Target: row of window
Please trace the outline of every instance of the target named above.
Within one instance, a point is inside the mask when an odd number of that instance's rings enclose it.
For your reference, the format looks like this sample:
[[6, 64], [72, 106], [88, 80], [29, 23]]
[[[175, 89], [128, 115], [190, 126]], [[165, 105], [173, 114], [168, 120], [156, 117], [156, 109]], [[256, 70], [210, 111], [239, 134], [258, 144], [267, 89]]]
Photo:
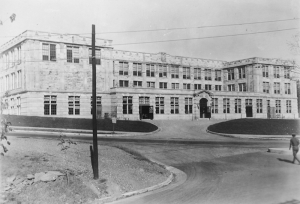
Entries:
[[14, 72], [10, 74], [5, 75], [5, 76], [0, 78], [0, 92], [4, 92], [9, 90], [18, 89], [16, 88], [21, 88], [22, 84], [22, 74], [21, 70], [16, 71], [18, 72]]
[[15, 100], [15, 98], [11, 98], [10, 101], [10, 103], [8, 99], [7, 98], [4, 102], [3, 110], [8, 109], [9, 109], [9, 114], [16, 115], [21, 115], [21, 97], [17, 97]]
[[[172, 85], [169, 88], [174, 89], [180, 89], [180, 85], [181, 84], [177, 83], [159, 82], [159, 87], [157, 88], [164, 89], [168, 89], [168, 88], [168, 84]], [[189, 90], [193, 89], [196, 90], [200, 90], [202, 89], [202, 85], [201, 84], [197, 84], [183, 83], [182, 85], [182, 89]], [[205, 84], [203, 88], [206, 90], [212, 90], [213, 85], [214, 86], [216, 91], [221, 91], [222, 87], [222, 85], [215, 85]], [[116, 86], [121, 87], [129, 87], [129, 81], [127, 80], [119, 80], [119, 84], [115, 84]], [[143, 81], [133, 81], [132, 86], [133, 87], [138, 87], [142, 88], [143, 86]], [[146, 88], [156, 88], [155, 84], [157, 83], [153, 82], [146, 82]]]
[[0, 56], [0, 62], [2, 62], [2, 63], [6, 69], [15, 65], [16, 64], [22, 63], [21, 62], [21, 46], [19, 46], [15, 48], [8, 51]]
[[[246, 78], [246, 72], [245, 67], [238, 67], [238, 78], [241, 79]], [[236, 68], [231, 68], [227, 70], [227, 79], [230, 80], [234, 80], [235, 78], [235, 72], [234, 72]], [[269, 76], [269, 66], [265, 65], [263, 65], [262, 68], [262, 76], [266, 78], [270, 77]], [[273, 74], [274, 78], [280, 78], [280, 71], [281, 67], [279, 66], [275, 66], [273, 70]], [[289, 79], [290, 77], [290, 68], [288, 67], [283, 67], [283, 77]]]
[[[269, 66], [265, 65], [263, 65], [262, 68], [262, 73], [263, 77], [268, 78], [269, 78]], [[280, 71], [281, 67], [277, 66], [276, 65], [273, 69], [273, 74], [274, 78], [280, 78]], [[288, 67], [283, 67], [283, 75], [284, 73], [283, 77], [289, 79], [290, 77], [290, 68]]]
[[[161, 65], [149, 64], [145, 64], [145, 66], [142, 66], [142, 63], [133, 63], [132, 75], [135, 76], [143, 76], [144, 72], [146, 77], [168, 77], [168, 73], [169, 73], [171, 78], [179, 78], [179, 66], [177, 65]], [[182, 78], [185, 79], [191, 79], [192, 75], [191, 70], [193, 70], [193, 78], [197, 80], [201, 80], [201, 75], [202, 69], [198, 68], [182, 67]], [[121, 62], [123, 61], [119, 62], [119, 75], [126, 76], [130, 75], [129, 74], [129, 63], [127, 62]], [[207, 80], [212, 80], [212, 70], [210, 69], [204, 69], [204, 79]], [[221, 81], [221, 70], [215, 70], [215, 81]]]
[[[131, 96], [123, 96], [123, 114], [132, 114], [133, 112], [133, 97]], [[158, 114], [165, 114], [165, 97], [155, 97], [155, 113]], [[170, 114], [179, 114], [179, 97], [170, 97]], [[183, 100], [185, 101], [184, 105], [185, 109], [185, 114], [192, 114], [193, 112], [193, 106], [192, 97], [187, 97]], [[139, 104], [143, 105], [145, 104], [150, 105], [150, 97], [139, 97]]]
[[[231, 106], [230, 100], [229, 98], [223, 98], [223, 113], [230, 113], [230, 104]], [[241, 109], [242, 99], [237, 98], [235, 99], [234, 100], [234, 104], [235, 112], [233, 113], [241, 113]], [[212, 101], [211, 112], [214, 113], [218, 113], [218, 108], [219, 110], [218, 103], [218, 98], [213, 98]], [[262, 99], [256, 99], [256, 113], [263, 113], [263, 103]], [[275, 100], [275, 113], [281, 113], [281, 100]], [[286, 100], [286, 113], [291, 113], [292, 108], [291, 104], [291, 100]], [[252, 99], [245, 99], [245, 106], [252, 106]], [[270, 108], [270, 100], [267, 100], [267, 108]]]
[[[56, 115], [57, 113], [57, 96], [53, 95], [45, 95], [44, 98], [44, 115]], [[71, 115], [80, 115], [80, 96], [68, 96], [68, 114]], [[101, 107], [101, 98], [102, 97], [98, 96], [96, 98], [96, 105], [97, 107]], [[91, 113], [92, 115], [93, 107], [92, 100], [93, 98], [91, 96]]]
[[[45, 95], [44, 98], [44, 115], [57, 115], [57, 96], [53, 95]], [[68, 96], [68, 115], [80, 115], [80, 96]], [[123, 96], [122, 109], [123, 107], [123, 114], [133, 114], [133, 96]], [[165, 114], [165, 97], [155, 97], [155, 114]], [[170, 97], [170, 114], [179, 114], [179, 97]], [[193, 114], [193, 97], [185, 97], [184, 100], [185, 114]], [[230, 113], [231, 107], [231, 102], [230, 98], [223, 98], [223, 113]], [[211, 113], [218, 114], [219, 112], [218, 98], [213, 98], [211, 106]], [[236, 98], [234, 101], [234, 107], [235, 113], [241, 113], [242, 108], [242, 99]], [[263, 113], [263, 99], [256, 99], [256, 113]], [[150, 105], [150, 97], [139, 97], [139, 105]], [[281, 113], [281, 100], [275, 100], [275, 113]], [[286, 113], [291, 113], [292, 107], [291, 100], [286, 100]], [[245, 99], [245, 106], [253, 106], [253, 99]], [[101, 97], [97, 97], [96, 101], [97, 107], [101, 107]], [[267, 107], [270, 108], [270, 100], [267, 100]], [[91, 98], [91, 114], [92, 112], [92, 96]], [[17, 102], [21, 105], [20, 101]]]
[[[274, 90], [274, 94], [280, 94], [280, 82], [274, 82], [273, 88]], [[270, 93], [270, 83], [268, 82], [263, 82], [263, 92], [266, 93]], [[290, 83], [284, 83], [284, 93], [287, 94], [291, 94], [291, 87]]]
[[[42, 60], [45, 61], [55, 61], [57, 60], [56, 53], [56, 44], [52, 44], [44, 43], [42, 45]], [[79, 48], [80, 47], [76, 46], [67, 45], [66, 50], [66, 56], [67, 62], [72, 63], [79, 63], [80, 61], [80, 55]], [[96, 64], [100, 65], [100, 58], [101, 54], [100, 49], [96, 49], [95, 52], [95, 56]], [[92, 50], [93, 49], [89, 48], [89, 64], [92, 64]]]

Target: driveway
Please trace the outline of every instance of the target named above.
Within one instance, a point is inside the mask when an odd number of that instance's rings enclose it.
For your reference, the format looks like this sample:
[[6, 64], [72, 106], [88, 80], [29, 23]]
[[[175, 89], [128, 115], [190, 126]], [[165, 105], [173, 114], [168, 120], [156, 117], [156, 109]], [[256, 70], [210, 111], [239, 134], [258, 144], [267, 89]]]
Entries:
[[169, 186], [159, 190], [116, 201], [115, 203], [196, 203], [271, 203], [300, 203], [300, 179], [298, 175], [300, 170], [300, 165], [291, 164], [291, 154], [274, 154], [266, 152], [269, 147], [288, 147], [288, 141], [264, 141], [227, 138], [206, 133], [206, 126], [217, 121], [153, 121], [153, 123], [161, 127], [161, 131], [150, 137], [159, 138], [165, 137], [165, 139], [180, 138], [194, 139], [206, 141], [210, 140], [216, 142], [191, 145], [165, 143], [159, 144], [144, 143], [122, 144], [140, 152], [148, 157], [179, 169], [186, 174], [186, 179], [177, 179]]

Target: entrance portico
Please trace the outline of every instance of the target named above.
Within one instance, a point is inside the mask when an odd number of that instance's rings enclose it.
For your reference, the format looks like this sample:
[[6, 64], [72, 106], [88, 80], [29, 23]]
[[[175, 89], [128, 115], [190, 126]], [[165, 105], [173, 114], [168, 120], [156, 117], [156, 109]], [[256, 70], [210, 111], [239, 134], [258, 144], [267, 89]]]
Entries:
[[195, 115], [195, 119], [200, 118], [211, 118], [211, 111], [212, 95], [214, 95], [210, 92], [206, 90], [202, 90], [197, 93], [194, 94], [194, 104], [195, 104], [197, 108], [195, 108], [194, 115]]

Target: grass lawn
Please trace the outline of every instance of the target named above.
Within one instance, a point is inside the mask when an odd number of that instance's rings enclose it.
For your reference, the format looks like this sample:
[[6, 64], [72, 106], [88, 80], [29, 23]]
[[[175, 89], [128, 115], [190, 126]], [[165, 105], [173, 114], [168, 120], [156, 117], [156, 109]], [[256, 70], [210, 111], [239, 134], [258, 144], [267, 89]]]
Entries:
[[235, 119], [237, 120], [232, 120], [215, 124], [208, 127], [208, 130], [219, 133], [238, 134], [242, 134], [265, 135], [290, 135], [293, 133], [300, 134], [300, 120], [277, 119]]
[[[92, 119], [70, 118], [48, 117], [26, 116], [4, 115], [2, 117], [7, 119], [7, 121], [11, 122], [13, 127], [14, 126], [37, 127], [56, 128], [73, 129], [77, 129], [92, 130]], [[158, 127], [150, 123], [145, 122], [141, 121], [132, 121], [118, 120], [114, 128], [115, 131], [136, 132], [150, 132], [154, 131], [158, 129]], [[109, 119], [97, 119], [97, 129], [99, 130], [112, 131], [113, 129], [112, 121]]]

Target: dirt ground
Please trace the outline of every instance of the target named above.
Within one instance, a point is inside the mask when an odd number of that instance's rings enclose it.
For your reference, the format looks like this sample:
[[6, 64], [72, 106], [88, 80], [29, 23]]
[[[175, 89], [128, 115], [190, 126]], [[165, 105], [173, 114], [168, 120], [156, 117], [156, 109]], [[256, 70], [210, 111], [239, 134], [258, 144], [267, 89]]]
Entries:
[[[116, 197], [124, 193], [152, 186], [160, 183], [166, 180], [169, 176], [169, 172], [161, 166], [152, 163], [142, 156], [125, 148], [99, 145], [99, 179], [94, 181], [92, 170], [89, 146], [92, 144], [80, 143], [72, 146], [64, 153], [60, 150], [59, 141], [55, 140], [24, 138], [8, 137], [11, 144], [6, 155], [0, 158], [1, 164], [1, 201], [5, 203], [93, 203], [96, 199], [108, 197]], [[54, 181], [45, 182], [41, 181], [31, 183], [19, 184], [11, 189], [5, 191], [11, 178], [15, 178], [14, 182], [16, 183], [27, 178], [29, 174], [35, 174], [47, 171], [58, 171], [64, 173], [69, 171], [69, 184], [66, 176], [60, 176]]]

